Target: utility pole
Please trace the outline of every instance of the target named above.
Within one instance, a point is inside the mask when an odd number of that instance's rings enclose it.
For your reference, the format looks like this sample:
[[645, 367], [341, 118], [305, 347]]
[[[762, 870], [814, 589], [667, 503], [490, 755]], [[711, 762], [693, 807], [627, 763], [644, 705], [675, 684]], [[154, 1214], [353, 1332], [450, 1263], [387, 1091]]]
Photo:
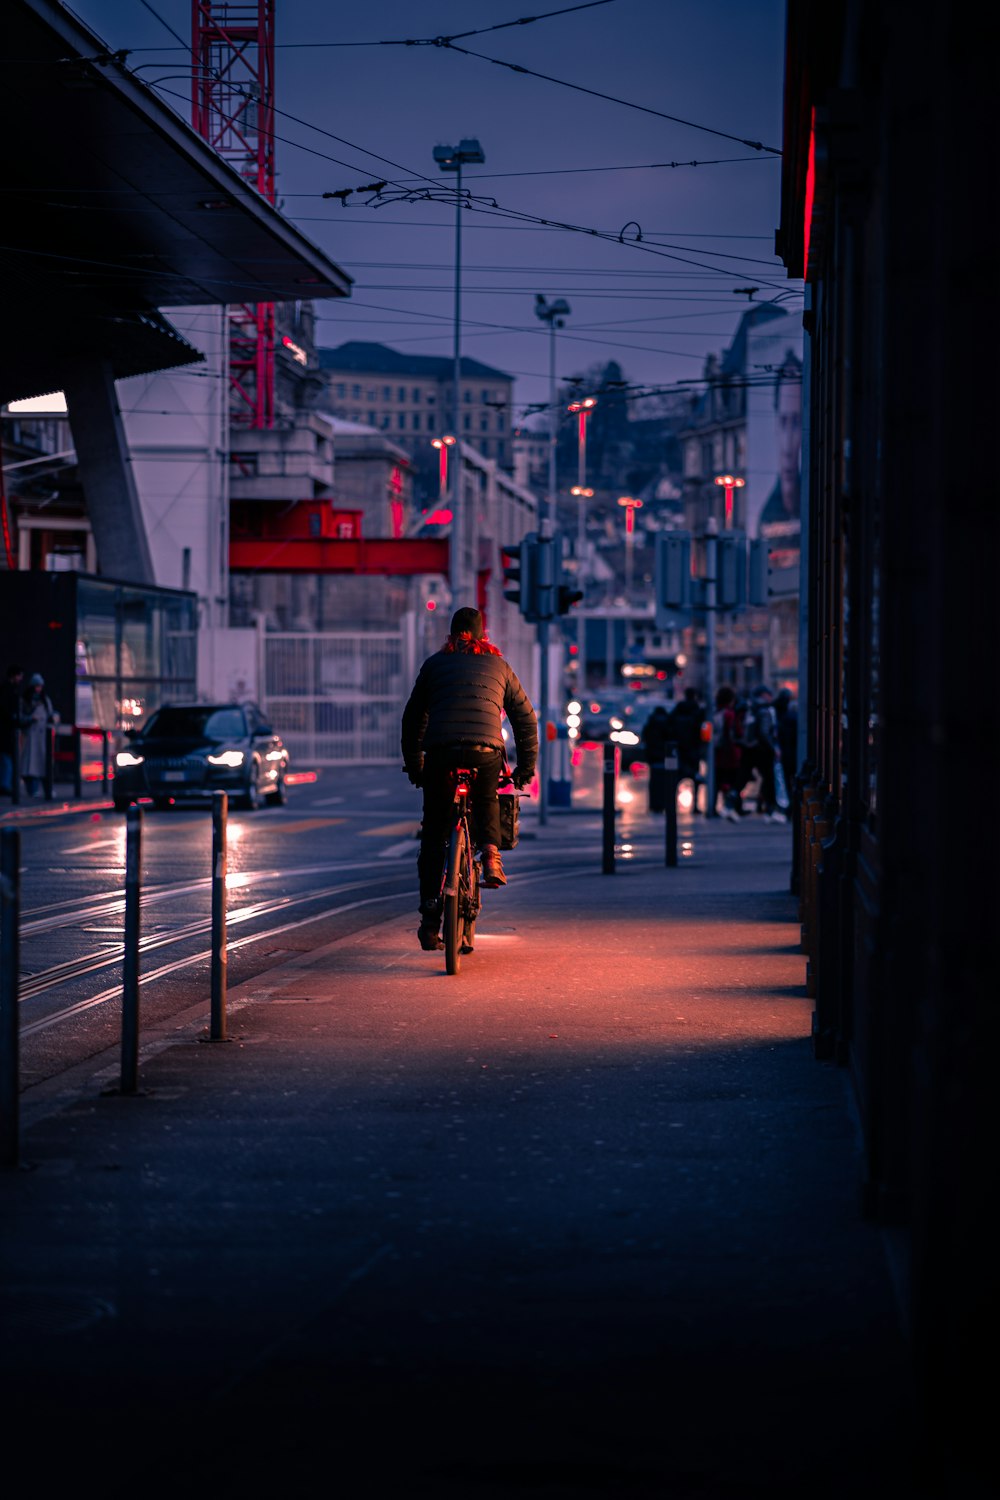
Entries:
[[558, 414], [556, 405], [555, 330], [564, 326], [565, 317], [570, 314], [570, 305], [562, 298], [549, 303], [542, 294], [536, 294], [536, 316], [549, 324], [549, 454], [547, 499], [539, 504], [539, 534], [542, 539], [540, 558], [547, 561], [547, 576], [540, 583], [541, 616], [537, 627], [540, 658], [540, 693], [539, 774], [540, 787], [539, 822], [541, 826], [547, 822], [548, 802], [548, 758], [546, 734], [549, 717], [549, 621], [554, 611], [553, 600], [555, 573], [552, 557], [552, 519], [557, 501], [556, 461], [557, 451]]
[[[706, 686], [706, 714], [714, 729], [714, 714], [717, 670], [716, 661], [716, 640], [718, 564], [718, 539], [714, 529], [715, 523], [713, 518], [708, 521], [708, 530], [704, 538], [706, 563], [705, 584], [706, 651], [705, 656]], [[714, 737], [709, 741], [706, 759], [706, 799], [705, 816], [715, 817], [716, 790], [715, 785], [715, 742]]]
[[462, 508], [461, 417], [461, 276], [462, 164], [483, 164], [486, 158], [478, 140], [462, 138], [457, 147], [440, 145], [434, 148], [433, 155], [441, 170], [456, 173], [456, 235], [454, 303], [453, 368], [453, 429], [456, 450], [451, 479], [451, 507], [452, 513], [449, 555], [449, 577], [453, 609], [460, 606], [462, 588], [464, 584], [463, 565], [464, 519]]

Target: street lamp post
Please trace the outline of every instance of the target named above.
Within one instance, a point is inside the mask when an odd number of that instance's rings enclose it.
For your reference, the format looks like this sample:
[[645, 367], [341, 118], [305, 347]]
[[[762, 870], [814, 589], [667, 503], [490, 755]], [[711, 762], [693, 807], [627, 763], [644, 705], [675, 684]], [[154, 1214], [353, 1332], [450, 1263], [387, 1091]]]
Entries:
[[439, 497], [443, 504], [447, 500], [449, 492], [448, 481], [448, 447], [456, 445], [457, 439], [453, 434], [446, 434], [439, 438], [433, 438], [431, 442], [432, 446], [439, 450]]
[[[541, 294], [536, 294], [535, 314], [549, 325], [549, 458], [547, 499], [538, 506], [539, 532], [542, 537], [550, 537], [556, 502], [557, 409], [556, 405], [555, 330], [563, 327], [570, 310], [569, 304], [562, 298], [550, 302]], [[547, 727], [549, 720], [549, 619], [553, 606], [553, 589], [549, 588], [547, 599], [543, 599], [545, 618], [540, 620], [537, 626], [540, 662], [539, 697], [542, 723], [539, 738], [539, 824], [544, 825], [547, 821], [548, 798], [547, 751]]]
[[453, 431], [458, 441], [452, 476], [452, 514], [449, 565], [449, 579], [454, 607], [458, 607], [463, 580], [462, 547], [464, 533], [461, 500], [461, 430], [460, 407], [461, 357], [461, 197], [462, 165], [467, 164], [483, 164], [486, 158], [477, 139], [461, 139], [457, 147], [439, 145], [434, 148], [433, 155], [441, 170], [456, 173], [456, 238], [454, 312], [453, 389]]
[[734, 489], [745, 487], [745, 480], [727, 473], [720, 475], [716, 475], [713, 482], [718, 486], [724, 488], [725, 494], [724, 519], [724, 526], [726, 530], [732, 529], [734, 517]]
[[634, 537], [634, 512], [644, 504], [641, 499], [628, 496], [623, 496], [618, 498], [618, 504], [626, 509], [625, 528], [625, 542], [626, 546], [625, 561], [625, 602], [628, 607], [631, 594], [632, 584]]
[[590, 397], [571, 403], [567, 409], [569, 413], [578, 415], [578, 483], [570, 492], [579, 499], [577, 554], [577, 577], [578, 585], [582, 586], [583, 562], [586, 539], [586, 500], [594, 495], [593, 489], [586, 488], [586, 448], [587, 418], [597, 403], [596, 398]]

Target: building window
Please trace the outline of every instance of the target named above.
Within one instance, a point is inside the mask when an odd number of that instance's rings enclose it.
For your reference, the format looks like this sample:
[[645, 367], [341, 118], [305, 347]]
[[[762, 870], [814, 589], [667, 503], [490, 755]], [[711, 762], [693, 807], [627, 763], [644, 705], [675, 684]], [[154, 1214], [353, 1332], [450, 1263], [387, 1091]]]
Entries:
[[484, 433], [488, 431], [489, 421], [488, 416], [484, 415], [480, 417], [480, 430]]
[[406, 391], [405, 387], [398, 387], [397, 393], [398, 401], [402, 403], [406, 401]]
[[412, 399], [414, 403], [420, 402], [421, 397], [421, 392], [419, 388], [413, 388], [412, 393]]
[[472, 398], [472, 394], [470, 390], [466, 389], [463, 393], [463, 399], [465, 403], [471, 403]]
[[412, 421], [413, 430], [417, 431], [420, 430], [421, 424], [421, 417], [419, 413], [414, 413]]
[[465, 431], [469, 431], [471, 428], [471, 418], [470, 414], [466, 413], [463, 418], [463, 427]]
[[491, 399], [491, 392], [485, 388], [480, 391], [480, 399], [483, 404], [488, 404]]
[[382, 399], [385, 403], [391, 400], [391, 387], [387, 386], [382, 386]]
[[376, 423], [376, 413], [370, 410], [368, 413], [368, 425], [375, 427]]
[[346, 384], [343, 382], [338, 382], [335, 386], [335, 395], [342, 400], [346, 395]]
[[433, 433], [436, 429], [436, 418], [434, 413], [429, 413], [427, 419], [427, 430]]
[[706, 477], [711, 473], [713, 468], [712, 445], [711, 441], [706, 441], [701, 444], [701, 476]]
[[496, 428], [498, 432], [503, 432], [505, 420], [503, 413], [497, 415], [496, 424]]
[[399, 430], [403, 430], [405, 427], [405, 413], [401, 412], [397, 414], [397, 426]]
[[434, 405], [436, 401], [436, 396], [434, 392], [427, 392], [427, 403], [430, 405]]
[[390, 425], [390, 418], [389, 414], [383, 414], [381, 418], [381, 426], [382, 430], [387, 430]]

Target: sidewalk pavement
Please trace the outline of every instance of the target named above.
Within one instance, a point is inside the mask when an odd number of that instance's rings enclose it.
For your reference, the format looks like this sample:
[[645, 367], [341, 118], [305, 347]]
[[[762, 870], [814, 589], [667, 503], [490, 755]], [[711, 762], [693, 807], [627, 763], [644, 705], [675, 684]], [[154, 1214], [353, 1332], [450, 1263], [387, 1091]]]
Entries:
[[206, 1042], [208, 975], [192, 987], [192, 1010], [143, 1037], [138, 1096], [116, 1094], [119, 1056], [109, 1053], [23, 1097], [21, 1170], [1, 1174], [4, 1335], [0, 1348], [8, 1420], [46, 1431], [32, 1460], [50, 1483], [71, 1479], [124, 1495], [152, 1479], [219, 1496], [298, 1495], [319, 1486], [353, 1497], [729, 1500], [837, 1500], [884, 1493], [915, 1495], [908, 1360], [884, 1237], [861, 1218], [857, 1142], [845, 1073], [813, 1058], [787, 827], [682, 821], [679, 866], [664, 866], [662, 818], [640, 820], [632, 858], [601, 875], [600, 817], [553, 818], [505, 858], [509, 887], [487, 893], [476, 947], [456, 977], [417, 945], [415, 911], [313, 951], [229, 992], [227, 1042]]

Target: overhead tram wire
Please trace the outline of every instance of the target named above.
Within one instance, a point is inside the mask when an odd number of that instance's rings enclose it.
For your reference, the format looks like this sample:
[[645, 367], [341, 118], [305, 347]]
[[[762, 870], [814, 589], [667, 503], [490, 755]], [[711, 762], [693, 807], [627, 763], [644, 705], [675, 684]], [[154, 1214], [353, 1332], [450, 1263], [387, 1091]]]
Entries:
[[[321, 41], [275, 42], [275, 48], [290, 50], [329, 48], [343, 49], [388, 46], [440, 46], [444, 40], [439, 37], [432, 38], [383, 40], [372, 42]], [[582, 0], [579, 3], [535, 16], [520, 17], [514, 20], [495, 24], [456, 34], [447, 40], [460, 39], [518, 26], [523, 26], [578, 11], [616, 2], [616, 0]], [[181, 40], [182, 50], [187, 51], [191, 50], [171, 27], [153, 9], [145, 0], [140, 0], [171, 34]], [[134, 52], [175, 52], [177, 48], [138, 47], [130, 50]]]

